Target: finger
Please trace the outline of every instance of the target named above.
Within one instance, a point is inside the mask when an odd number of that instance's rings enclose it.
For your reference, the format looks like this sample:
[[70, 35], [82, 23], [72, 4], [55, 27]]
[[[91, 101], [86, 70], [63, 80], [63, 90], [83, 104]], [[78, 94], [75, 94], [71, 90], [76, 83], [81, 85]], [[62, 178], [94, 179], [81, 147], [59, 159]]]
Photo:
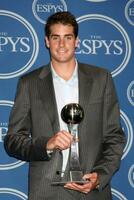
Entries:
[[64, 137], [72, 142], [73, 141], [73, 137], [70, 133], [63, 130], [64, 131], [61, 131], [63, 137]]
[[99, 175], [95, 172], [91, 173], [90, 173], [83, 176], [83, 179], [92, 180], [96, 180], [98, 176]]
[[65, 131], [61, 131], [57, 133], [51, 138], [50, 139], [47, 144], [47, 149], [49, 150], [58, 149], [63, 150], [69, 148], [71, 144], [72, 140], [72, 136], [70, 135], [71, 134]]
[[75, 183], [66, 184], [67, 186], [72, 187], [76, 189], [81, 190], [81, 191], [84, 190], [90, 189], [91, 185], [90, 181], [89, 183], [84, 184], [82, 185]]
[[67, 184], [63, 187], [70, 189], [78, 191], [83, 193], [87, 193], [91, 191], [89, 190], [91, 190], [89, 186], [88, 187], [84, 185], [80, 185], [75, 183], [68, 183], [70, 184]]
[[83, 177], [84, 180], [89, 180], [90, 179], [92, 175], [90, 174], [85, 174]]
[[93, 184], [97, 182], [96, 181], [98, 180], [98, 174], [96, 173], [92, 173], [92, 177], [91, 175], [90, 180]]
[[76, 185], [78, 184], [71, 183], [67, 183], [64, 187], [75, 190], [80, 191], [82, 190], [82, 188], [78, 186]]
[[56, 134], [56, 136], [64, 139], [68, 141], [69, 139], [69, 141], [73, 139], [72, 138], [71, 134], [63, 130], [59, 132]]
[[65, 148], [69, 148], [71, 144], [71, 140], [68, 138], [64, 136], [58, 136], [55, 141], [55, 142], [58, 147]]

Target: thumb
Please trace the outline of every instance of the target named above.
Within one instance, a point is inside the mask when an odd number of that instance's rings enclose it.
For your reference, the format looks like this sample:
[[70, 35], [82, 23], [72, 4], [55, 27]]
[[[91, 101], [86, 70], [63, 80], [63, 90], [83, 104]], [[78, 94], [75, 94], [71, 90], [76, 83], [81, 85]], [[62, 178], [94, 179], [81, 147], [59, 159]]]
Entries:
[[83, 177], [83, 179], [87, 179], [90, 180], [90, 179], [94, 180], [95, 179], [96, 180], [98, 176], [99, 175], [95, 172], [87, 174], [86, 173]]

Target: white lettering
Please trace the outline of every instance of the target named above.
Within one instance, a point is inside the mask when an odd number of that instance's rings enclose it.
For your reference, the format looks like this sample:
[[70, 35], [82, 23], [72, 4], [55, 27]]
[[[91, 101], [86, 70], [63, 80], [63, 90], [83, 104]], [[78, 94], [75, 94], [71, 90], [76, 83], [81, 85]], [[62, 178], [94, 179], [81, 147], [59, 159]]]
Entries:
[[132, 178], [134, 181], [134, 171], [132, 174]]
[[[114, 42], [114, 48], [115, 46], [114, 54], [117, 55], [121, 55], [123, 52], [123, 48], [121, 48], [122, 44], [122, 41], [117, 40], [115, 41]], [[119, 52], [116, 51], [117, 49], [118, 51]]]
[[7, 52], [7, 47], [9, 47], [8, 51], [10, 49], [11, 52], [19, 52], [17, 51], [24, 52], [28, 52], [30, 51], [29, 38], [25, 37], [0, 37], [0, 52], [4, 51], [6, 49]]
[[8, 39], [5, 37], [0, 37], [0, 53], [2, 51], [2, 47], [8, 44]]
[[102, 47], [102, 43], [101, 40], [92, 40], [92, 54], [97, 54], [97, 49], [100, 49]]
[[57, 12], [65, 10], [64, 9], [62, 5], [56, 5], [58, 6], [51, 4], [38, 4], [36, 5], [37, 9], [36, 7], [37, 11], [38, 12], [42, 13], [49, 12], [47, 13], [53, 12]]
[[20, 51], [23, 52], [29, 52], [30, 51], [30, 47], [26, 42], [30, 43], [29, 42], [29, 38], [26, 38], [24, 37], [20, 39], [20, 43], [23, 45], [21, 46], [26, 48], [22, 49], [24, 48], [20, 48]]
[[112, 39], [109, 44], [105, 41], [107, 40], [104, 40], [102, 41], [104, 45], [106, 48], [106, 53], [104, 54], [108, 55], [112, 54], [110, 52], [110, 48], [114, 41]]
[[76, 54], [91, 54], [95, 55], [99, 54], [99, 50], [103, 50], [104, 54], [107, 55], [112, 55], [110, 54], [117, 55], [121, 55], [123, 53], [122, 42], [123, 41], [115, 40], [116, 41], [112, 40], [108, 41], [104, 40], [99, 40], [95, 39], [89, 40], [91, 39], [83, 39], [85, 40], [80, 41], [82, 40], [79, 41], [79, 45], [77, 49]]
[[[16, 47], [17, 43], [19, 42], [20, 38], [18, 37], [15, 39], [16, 38], [8, 37], [8, 41], [10, 42], [12, 46], [11, 45], [12, 49], [11, 51], [13, 52], [17, 52]], [[12, 40], [14, 39], [15, 41]]]
[[129, 14], [130, 16], [134, 16], [134, 8], [129, 8]]
[[3, 142], [4, 138], [4, 137], [7, 133], [8, 128], [6, 127], [0, 127], [0, 142]]
[[134, 89], [132, 89], [131, 92], [131, 97], [134, 97]]

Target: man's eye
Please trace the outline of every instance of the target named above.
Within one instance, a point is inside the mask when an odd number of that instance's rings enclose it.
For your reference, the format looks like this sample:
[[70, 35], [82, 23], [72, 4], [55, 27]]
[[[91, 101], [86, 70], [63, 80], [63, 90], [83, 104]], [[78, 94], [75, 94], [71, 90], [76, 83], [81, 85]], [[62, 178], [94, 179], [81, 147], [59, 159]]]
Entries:
[[52, 39], [54, 40], [58, 40], [60, 38], [57, 36], [53, 36]]
[[71, 40], [73, 38], [71, 36], [67, 36], [66, 39]]

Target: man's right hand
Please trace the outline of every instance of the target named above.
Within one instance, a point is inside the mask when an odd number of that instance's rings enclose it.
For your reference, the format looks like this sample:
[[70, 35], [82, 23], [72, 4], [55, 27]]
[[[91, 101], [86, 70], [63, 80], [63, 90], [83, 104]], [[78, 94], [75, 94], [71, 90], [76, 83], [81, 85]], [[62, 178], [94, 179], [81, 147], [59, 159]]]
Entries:
[[64, 131], [61, 131], [57, 133], [52, 137], [51, 137], [47, 143], [47, 147], [46, 145], [47, 150], [52, 150], [56, 149], [63, 150], [69, 148], [70, 148], [71, 144], [73, 140], [73, 137], [70, 133], [63, 130]]

